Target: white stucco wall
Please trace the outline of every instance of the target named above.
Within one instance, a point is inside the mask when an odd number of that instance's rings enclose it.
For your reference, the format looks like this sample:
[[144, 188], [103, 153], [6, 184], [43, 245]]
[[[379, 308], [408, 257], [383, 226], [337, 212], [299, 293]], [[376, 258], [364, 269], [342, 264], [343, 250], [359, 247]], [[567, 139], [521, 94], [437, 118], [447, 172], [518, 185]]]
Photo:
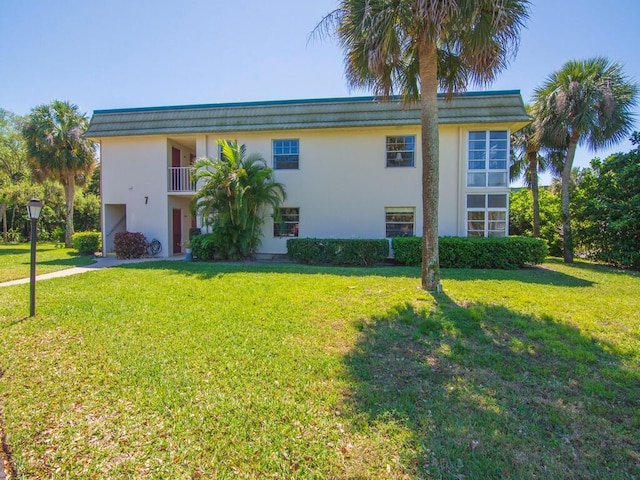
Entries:
[[[107, 138], [101, 140], [103, 204], [126, 204], [127, 230], [143, 232], [149, 239], [158, 238], [163, 246], [163, 255], [172, 255], [172, 208], [180, 208], [182, 216], [182, 239], [186, 242], [190, 225], [189, 196], [169, 194], [167, 190], [167, 169], [171, 164], [171, 147], [181, 148], [181, 165], [188, 166], [190, 156], [216, 158], [218, 150], [216, 142], [220, 138], [234, 140], [246, 145], [248, 153], [260, 153], [272, 168], [272, 140], [277, 139], [299, 139], [299, 170], [275, 170], [276, 179], [286, 185], [287, 197], [284, 206], [300, 208], [299, 237], [350, 238], [385, 238], [385, 207], [415, 207], [415, 234], [420, 235], [422, 227], [421, 188], [421, 151], [419, 126], [405, 127], [389, 127], [307, 130], [292, 130], [269, 132], [233, 132], [192, 135], [183, 141], [179, 135], [169, 139], [163, 136]], [[466, 156], [468, 130], [508, 129], [508, 125], [484, 125], [445, 125], [440, 127], [440, 182], [439, 235], [465, 235]], [[414, 135], [416, 139], [415, 167], [386, 167], [386, 136]], [[268, 216], [263, 229], [261, 253], [286, 254], [286, 238], [273, 237], [273, 220]]]
[[157, 137], [141, 137], [105, 138], [101, 140], [101, 148], [102, 204], [126, 204], [126, 229], [130, 231], [141, 232], [150, 240], [157, 238], [163, 245], [163, 252], [166, 256], [169, 237], [167, 217], [168, 204], [167, 187], [167, 138]]
[[[285, 206], [300, 208], [299, 237], [349, 238], [385, 238], [385, 207], [415, 207], [415, 233], [420, 234], [422, 227], [421, 185], [421, 162], [420, 127], [407, 127], [383, 127], [350, 129], [294, 130], [282, 132], [233, 133], [211, 134], [198, 141], [198, 156], [217, 153], [216, 140], [220, 138], [235, 140], [246, 145], [248, 153], [260, 153], [272, 168], [272, 139], [299, 139], [299, 170], [275, 170], [276, 179], [285, 184], [287, 193]], [[440, 191], [441, 197], [439, 218], [441, 235], [458, 235], [461, 221], [459, 210], [461, 197], [458, 176], [461, 168], [460, 155], [460, 137], [462, 130], [457, 126], [446, 126], [440, 128]], [[416, 139], [415, 167], [386, 167], [386, 136], [414, 135]], [[273, 221], [267, 217], [263, 231], [261, 253], [286, 253], [286, 239], [273, 237]]]

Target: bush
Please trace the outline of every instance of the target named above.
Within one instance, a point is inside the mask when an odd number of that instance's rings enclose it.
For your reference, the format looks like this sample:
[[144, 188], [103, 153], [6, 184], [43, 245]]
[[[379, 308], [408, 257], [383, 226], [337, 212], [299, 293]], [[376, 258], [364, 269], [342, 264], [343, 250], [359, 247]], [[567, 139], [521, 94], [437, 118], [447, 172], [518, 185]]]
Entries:
[[192, 241], [195, 236], [201, 235], [201, 229], [198, 227], [191, 227], [189, 230], [189, 241]]
[[101, 236], [100, 232], [90, 231], [85, 232], [76, 232], [72, 237], [72, 243], [74, 248], [82, 255], [92, 255], [101, 250]]
[[377, 264], [385, 260], [389, 255], [389, 242], [385, 239], [327, 239], [305, 238], [292, 238], [287, 241], [287, 252], [290, 259], [295, 262], [307, 264], [322, 264], [368, 266]]
[[[519, 237], [482, 238], [474, 237], [440, 237], [439, 243], [440, 267], [445, 268], [469, 268], [510, 269], [539, 264], [543, 262], [547, 255], [548, 248], [544, 240], [531, 238]], [[397, 237], [392, 239], [392, 244], [395, 254], [395, 259], [401, 264], [417, 266], [421, 265], [422, 238], [418, 237]]]
[[217, 251], [215, 234], [210, 233], [205, 234], [200, 234], [192, 237], [191, 242], [192, 253], [193, 257], [199, 260], [205, 261], [214, 259]]
[[138, 232], [128, 232], [116, 232], [114, 240], [114, 244], [116, 255], [117, 257], [122, 259], [139, 258], [146, 256], [148, 247], [149, 245], [144, 235]]

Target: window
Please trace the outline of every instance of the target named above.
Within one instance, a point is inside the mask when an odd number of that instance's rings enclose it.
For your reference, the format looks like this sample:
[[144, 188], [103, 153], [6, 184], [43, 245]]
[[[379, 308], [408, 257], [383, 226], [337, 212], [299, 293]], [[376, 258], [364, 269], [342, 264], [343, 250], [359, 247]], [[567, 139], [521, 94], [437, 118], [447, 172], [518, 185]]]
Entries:
[[298, 237], [299, 233], [299, 208], [279, 208], [279, 220], [274, 218], [274, 237]]
[[386, 138], [386, 167], [414, 167], [415, 143], [415, 136], [395, 136]]
[[467, 236], [471, 237], [475, 236], [484, 237], [499, 237], [506, 236], [507, 232], [507, 194], [467, 194]]
[[507, 187], [507, 182], [508, 136], [508, 131], [473, 131], [469, 132], [467, 186], [472, 187]]
[[299, 169], [299, 139], [286, 139], [284, 140], [273, 140], [273, 169]]
[[412, 207], [387, 207], [385, 210], [386, 236], [388, 238], [402, 236], [414, 236], [414, 216], [415, 209]]

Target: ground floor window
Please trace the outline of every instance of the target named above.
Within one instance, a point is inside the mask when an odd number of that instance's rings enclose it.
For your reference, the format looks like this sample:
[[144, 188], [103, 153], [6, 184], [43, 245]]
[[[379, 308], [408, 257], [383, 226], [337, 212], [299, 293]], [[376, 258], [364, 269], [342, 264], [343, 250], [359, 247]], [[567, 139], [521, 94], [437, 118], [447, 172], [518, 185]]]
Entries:
[[466, 199], [467, 207], [467, 236], [472, 237], [499, 237], [507, 235], [507, 194], [468, 194]]
[[414, 236], [414, 229], [415, 207], [385, 207], [386, 238], [402, 236]]
[[274, 221], [274, 237], [299, 237], [299, 208], [288, 207], [279, 209], [279, 219], [277, 215]]

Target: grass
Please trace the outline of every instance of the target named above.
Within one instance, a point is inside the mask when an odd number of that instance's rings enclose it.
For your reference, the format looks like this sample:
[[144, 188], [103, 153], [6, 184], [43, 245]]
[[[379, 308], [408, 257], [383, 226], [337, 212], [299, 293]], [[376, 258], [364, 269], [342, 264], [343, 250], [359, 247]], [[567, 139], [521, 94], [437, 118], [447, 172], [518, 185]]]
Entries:
[[0, 402], [5, 430], [20, 478], [360, 478], [365, 479], [556, 478], [631, 479], [640, 477], [640, 276], [580, 262], [571, 267], [553, 261], [540, 268], [515, 271], [444, 270], [444, 295], [432, 296], [420, 291], [418, 268], [339, 269], [281, 265], [156, 262], [114, 268], [39, 283], [37, 318], [24, 318], [27, 285], [0, 289]]
[[[95, 262], [91, 256], [82, 256], [76, 251], [57, 244], [45, 243], [38, 243], [36, 254], [36, 274], [38, 275], [74, 267], [87, 265]], [[9, 244], [0, 243], [0, 283], [17, 279], [28, 278], [30, 274], [30, 254], [31, 248], [29, 243]]]

